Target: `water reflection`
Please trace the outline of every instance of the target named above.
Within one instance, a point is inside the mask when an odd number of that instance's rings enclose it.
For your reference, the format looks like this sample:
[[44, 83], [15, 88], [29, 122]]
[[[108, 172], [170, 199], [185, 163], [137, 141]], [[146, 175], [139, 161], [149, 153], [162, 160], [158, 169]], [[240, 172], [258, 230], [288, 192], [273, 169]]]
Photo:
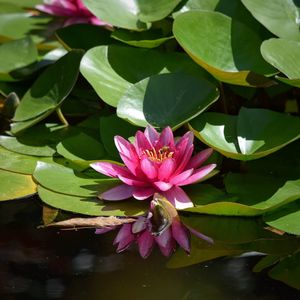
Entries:
[[91, 299], [137, 299], [154, 300], [177, 299], [192, 300], [196, 299], [215, 300], [227, 300], [237, 299], [244, 300], [261, 299], [265, 300], [272, 299], [300, 299], [300, 292], [268, 278], [265, 273], [254, 274], [251, 270], [260, 257], [251, 254], [246, 257], [224, 258], [178, 269], [166, 269], [167, 260], [156, 249], [148, 259], [143, 260], [135, 248], [121, 254], [116, 254], [112, 243], [115, 233], [111, 232], [105, 235], [95, 235], [93, 230], [65, 231], [59, 231], [55, 229], [36, 229], [36, 225], [40, 224], [39, 206], [31, 202], [31, 206], [6, 204], [0, 207], [0, 299]]

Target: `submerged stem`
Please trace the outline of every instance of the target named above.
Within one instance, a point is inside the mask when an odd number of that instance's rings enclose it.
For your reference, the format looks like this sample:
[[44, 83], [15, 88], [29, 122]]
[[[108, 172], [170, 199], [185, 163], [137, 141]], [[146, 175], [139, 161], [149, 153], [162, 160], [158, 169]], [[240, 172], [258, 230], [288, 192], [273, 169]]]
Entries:
[[65, 118], [60, 108], [60, 107], [56, 109], [57, 114], [60, 120], [64, 125], [68, 126], [69, 124], [67, 120]]

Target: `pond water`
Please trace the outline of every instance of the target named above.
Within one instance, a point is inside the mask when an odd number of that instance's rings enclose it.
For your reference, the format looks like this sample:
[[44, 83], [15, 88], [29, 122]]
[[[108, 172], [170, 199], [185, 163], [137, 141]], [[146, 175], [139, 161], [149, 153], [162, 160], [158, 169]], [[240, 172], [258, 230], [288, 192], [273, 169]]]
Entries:
[[173, 269], [165, 267], [168, 259], [162, 256], [156, 249], [148, 259], [142, 259], [134, 248], [121, 254], [116, 254], [112, 241], [116, 233], [112, 232], [104, 235], [95, 235], [94, 230], [84, 229], [76, 231], [52, 229], [36, 229], [41, 223], [41, 204], [37, 201], [25, 200], [21, 201], [1, 204], [0, 215], [0, 299], [121, 299], [153, 299], [157, 300], [174, 299], [190, 300], [194, 299], [217, 300], [238, 299], [242, 300], [263, 299], [300, 299], [300, 292], [268, 277], [266, 273], [253, 273], [252, 268], [261, 257], [250, 253], [241, 257], [223, 258], [183, 268]]

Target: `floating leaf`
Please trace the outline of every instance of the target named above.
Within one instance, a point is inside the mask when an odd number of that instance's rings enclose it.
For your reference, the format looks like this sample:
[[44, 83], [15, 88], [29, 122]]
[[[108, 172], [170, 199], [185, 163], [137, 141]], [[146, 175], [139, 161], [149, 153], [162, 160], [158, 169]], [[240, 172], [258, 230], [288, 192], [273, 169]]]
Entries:
[[178, 127], [196, 116], [206, 109], [210, 105], [216, 101], [219, 95], [217, 88], [212, 84], [206, 80], [181, 73], [165, 74], [155, 75], [145, 79], [132, 86], [121, 99], [118, 105], [117, 112], [118, 116], [128, 120], [133, 123], [140, 126], [145, 126], [150, 123], [153, 126], [162, 128], [167, 126]]
[[57, 216], [59, 211], [59, 210], [46, 205], [43, 205], [43, 221], [44, 225], [47, 225], [53, 222]]
[[0, 170], [0, 183], [1, 181], [0, 190], [0, 201], [12, 200], [32, 195], [37, 192], [36, 191], [36, 186], [31, 177], [32, 176], [20, 174], [4, 170]]
[[254, 266], [253, 271], [254, 272], [260, 272], [265, 269], [268, 268], [276, 263], [277, 263], [280, 258], [280, 256], [276, 255], [269, 255], [264, 257]]
[[56, 164], [46, 163], [39, 161], [33, 175], [34, 179], [43, 187], [58, 193], [72, 195], [82, 197], [97, 197], [98, 194], [103, 192], [119, 184], [121, 182], [117, 179], [99, 179], [91, 178], [87, 176], [77, 172], [72, 169]]
[[87, 198], [68, 195], [53, 192], [38, 185], [38, 194], [42, 201], [51, 206], [64, 210], [91, 216], [136, 216], [141, 215], [145, 213], [147, 209], [147, 205], [142, 201], [136, 201], [132, 200], [127, 201], [123, 201], [116, 203], [112, 203], [104, 202], [96, 198], [87, 197]]
[[195, 134], [201, 141], [228, 157], [240, 160], [250, 160], [260, 158], [276, 151], [300, 137], [300, 122], [299, 118], [293, 117], [285, 114], [263, 109], [255, 109], [241, 108], [238, 116], [234, 116], [217, 113], [206, 113], [191, 121], [190, 125]]
[[150, 24], [146, 24], [149, 22], [157, 21], [162, 19], [169, 15], [175, 7], [179, 4], [180, 0], [152, 0], [151, 2], [147, 2], [140, 0], [129, 0], [125, 1], [119, 0], [109, 0], [111, 1], [101, 0], [96, 1], [90, 0], [83, 0], [84, 3], [91, 12], [100, 19], [114, 26], [128, 29], [137, 30], [142, 30], [150, 27]]
[[277, 39], [273, 38], [263, 42], [261, 46], [261, 52], [265, 60], [275, 67], [288, 77], [287, 78], [276, 76], [277, 79], [285, 83], [293, 86], [300, 87], [300, 37], [299, 42], [282, 39]]
[[274, 69], [264, 61], [260, 53], [260, 45], [262, 41], [256, 33], [242, 23], [232, 19], [229, 17], [217, 12], [203, 11], [189, 11], [176, 17], [173, 28], [173, 32], [175, 37], [180, 44], [193, 59], [197, 63], [204, 68], [216, 78], [221, 81], [233, 84], [248, 86], [266, 86], [272, 83], [266, 76], [276, 73]]
[[14, 121], [24, 121], [35, 118], [46, 112], [53, 111], [59, 107], [63, 101], [71, 91], [77, 79], [80, 61], [83, 54], [83, 51], [75, 50], [70, 52], [61, 58], [54, 64], [45, 70], [45, 71], [37, 80], [22, 99], [20, 104], [17, 109], [14, 117]]
[[282, 38], [286, 38], [292, 40], [300, 41], [299, 26], [299, 22], [298, 18], [300, 11], [299, 2], [295, 1], [277, 0], [242, 0], [242, 2], [245, 6], [259, 22], [263, 24], [266, 28], [274, 34]]
[[145, 49], [122, 46], [113, 45], [109, 46], [100, 46], [89, 50], [84, 56], [81, 62], [80, 70], [83, 75], [93, 87], [99, 96], [108, 104], [116, 107], [123, 94], [134, 84], [152, 75], [162, 73], [181, 72], [212, 81], [207, 72], [202, 69], [196, 64], [186, 55], [182, 53], [165, 53], [150, 49]]

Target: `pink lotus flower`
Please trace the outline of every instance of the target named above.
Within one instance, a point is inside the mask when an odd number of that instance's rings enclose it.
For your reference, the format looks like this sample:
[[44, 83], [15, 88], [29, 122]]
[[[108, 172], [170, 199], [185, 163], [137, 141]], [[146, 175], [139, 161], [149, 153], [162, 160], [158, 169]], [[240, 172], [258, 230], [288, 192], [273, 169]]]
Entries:
[[115, 136], [115, 143], [125, 166], [108, 162], [99, 162], [91, 164], [92, 168], [101, 173], [111, 177], [119, 178], [123, 183], [122, 185], [115, 187], [99, 195], [99, 198], [106, 200], [121, 200], [133, 197], [138, 200], [145, 200], [157, 192], [161, 194], [165, 197], [178, 209], [184, 209], [193, 206], [193, 203], [181, 187], [187, 185], [197, 182], [210, 173], [217, 166], [214, 164], [202, 165], [212, 153], [212, 149], [206, 149], [193, 156], [192, 155], [194, 149], [193, 142], [193, 132], [188, 132], [175, 143], [172, 131], [170, 127], [165, 128], [160, 135], [153, 127], [148, 126], [144, 132], [138, 131], [135, 136], [135, 142], [132, 144], [120, 136]]
[[[159, 216], [155, 215], [155, 209], [160, 205], [154, 195], [154, 199], [151, 201], [150, 210], [147, 216], [139, 217], [135, 222], [122, 225], [114, 241], [114, 245], [117, 245], [117, 253], [121, 252], [127, 249], [135, 242], [138, 244], [139, 253], [143, 258], [147, 258], [156, 244], [159, 246], [161, 253], [165, 256], [170, 256], [175, 251], [177, 244], [188, 253], [190, 253], [190, 233], [210, 243], [214, 243], [212, 239], [185, 225], [180, 220], [177, 211], [171, 204], [167, 205], [167, 199], [164, 200], [164, 204], [167, 209], [163, 216]], [[114, 229], [118, 227], [114, 226], [109, 228], [96, 229], [96, 234], [101, 234]], [[161, 224], [156, 224], [158, 219]], [[166, 218], [169, 219], [167, 223], [165, 223]]]
[[89, 11], [84, 5], [81, 0], [44, 0], [44, 4], [35, 6], [37, 9], [48, 14], [64, 17], [68, 20], [63, 24], [66, 26], [73, 24], [80, 23], [88, 23], [96, 25], [110, 25], [100, 20]]

